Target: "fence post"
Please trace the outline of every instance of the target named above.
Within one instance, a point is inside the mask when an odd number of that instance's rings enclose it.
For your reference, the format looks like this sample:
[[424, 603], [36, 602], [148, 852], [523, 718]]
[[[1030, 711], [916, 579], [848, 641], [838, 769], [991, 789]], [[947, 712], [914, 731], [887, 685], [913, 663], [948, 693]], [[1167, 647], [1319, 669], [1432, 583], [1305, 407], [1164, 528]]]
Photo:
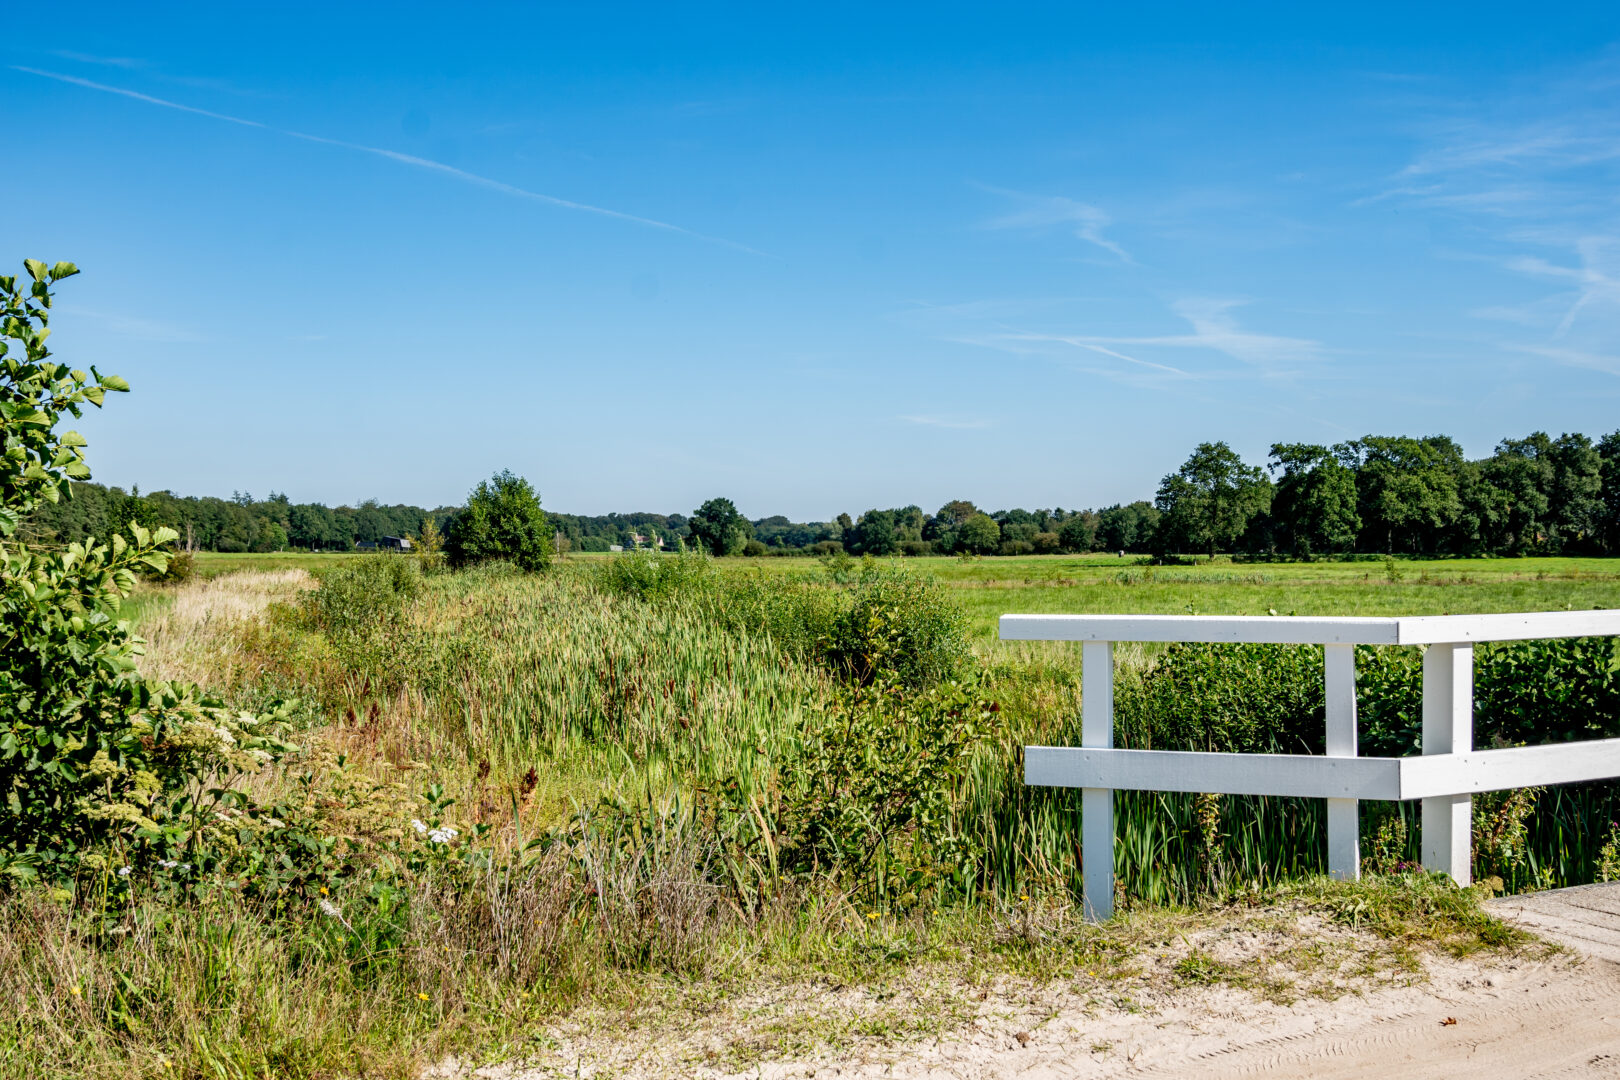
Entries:
[[[1472, 703], [1473, 647], [1467, 643], [1439, 643], [1428, 646], [1423, 660], [1423, 754], [1465, 753], [1472, 750]], [[1471, 884], [1471, 798], [1468, 794], [1427, 798], [1421, 801], [1421, 835], [1424, 869], [1448, 873], [1460, 885]]]
[[[1082, 854], [1084, 917], [1094, 921], [1105, 921], [1113, 914], [1114, 882], [1114, 813], [1112, 789], [1082, 788]], [[1114, 718], [1113, 698], [1114, 678], [1113, 643], [1108, 641], [1086, 641], [1082, 647], [1082, 715], [1081, 746], [1086, 747], [1111, 748], [1113, 744]]]
[[[1325, 644], [1324, 649], [1324, 670], [1326, 713], [1326, 752], [1328, 756], [1355, 757], [1358, 751], [1355, 669], [1355, 646], [1351, 644]], [[1328, 869], [1331, 877], [1341, 880], [1358, 880], [1360, 875], [1359, 806], [1357, 799], [1330, 798], [1326, 800]]]

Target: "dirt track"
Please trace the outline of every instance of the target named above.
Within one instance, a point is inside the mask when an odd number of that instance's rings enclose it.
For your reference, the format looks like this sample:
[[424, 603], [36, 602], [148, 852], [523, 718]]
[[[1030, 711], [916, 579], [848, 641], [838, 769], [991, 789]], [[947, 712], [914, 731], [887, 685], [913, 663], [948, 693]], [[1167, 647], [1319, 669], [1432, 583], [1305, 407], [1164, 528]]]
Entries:
[[[1240, 1078], [1388, 1078], [1392, 1080], [1620, 1077], [1620, 884], [1497, 901], [1500, 914], [1572, 949], [1564, 955], [1496, 964], [1430, 958], [1425, 983], [1376, 988], [1326, 1001], [1310, 996], [1287, 1006], [1260, 1001], [1247, 992], [1226, 988], [1176, 991], [1116, 1008], [1041, 988], [1013, 988], [988, 998], [953, 1036], [903, 1046], [867, 1040], [801, 1060], [762, 1062], [737, 1071], [693, 1059], [691, 1030], [648, 1041], [607, 1034], [566, 1041], [546, 1064], [511, 1065], [463, 1073], [452, 1065], [435, 1075], [530, 1080], [562, 1076], [751, 1078], [959, 1078], [963, 1080], [1049, 1080], [1115, 1077]], [[753, 1010], [749, 1023], [768, 1025], [807, 1007], [829, 1016], [841, 1003], [795, 1001]]]

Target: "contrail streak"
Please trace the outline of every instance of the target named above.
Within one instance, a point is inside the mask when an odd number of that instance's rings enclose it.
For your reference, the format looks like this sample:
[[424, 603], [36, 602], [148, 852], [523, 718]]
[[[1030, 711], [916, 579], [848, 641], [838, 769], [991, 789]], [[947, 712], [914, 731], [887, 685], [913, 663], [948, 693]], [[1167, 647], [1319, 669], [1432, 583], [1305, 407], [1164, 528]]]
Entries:
[[64, 74], [11, 64], [13, 70], [204, 117], [272, 132], [288, 137], [376, 156], [402, 164], [439, 173], [490, 190], [567, 209], [594, 214], [682, 235], [757, 255], [768, 254], [737, 242], [704, 234], [675, 224], [533, 191], [466, 171], [444, 163], [396, 151], [305, 133], [271, 127], [261, 122], [206, 110], [134, 91]]

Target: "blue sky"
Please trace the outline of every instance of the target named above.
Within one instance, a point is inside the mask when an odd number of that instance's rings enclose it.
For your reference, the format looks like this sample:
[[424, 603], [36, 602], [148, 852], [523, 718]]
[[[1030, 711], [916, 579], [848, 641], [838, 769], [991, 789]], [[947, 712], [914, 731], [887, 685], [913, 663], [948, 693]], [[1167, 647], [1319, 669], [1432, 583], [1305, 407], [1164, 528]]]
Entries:
[[1197, 441], [1223, 439], [1258, 464], [1273, 441], [1334, 442], [1368, 433], [1453, 434], [1473, 456], [1531, 430], [1609, 432], [1620, 420], [1620, 6], [1591, 4], [1514, 13], [1479, 7], [1289, 8], [822, 6], [484, 7], [278, 4], [272, 9], [34, 5], [8, 14], [0, 77], [12, 119], [3, 194], [9, 258], [72, 259], [86, 271], [63, 286], [53, 342], [61, 358], [125, 375], [136, 390], [83, 424], [97, 480], [197, 494], [284, 490], [295, 500], [457, 503], [478, 478], [506, 466], [533, 479], [551, 509], [687, 511], [721, 493], [749, 514], [815, 519], [887, 505], [1088, 506], [1147, 496]]

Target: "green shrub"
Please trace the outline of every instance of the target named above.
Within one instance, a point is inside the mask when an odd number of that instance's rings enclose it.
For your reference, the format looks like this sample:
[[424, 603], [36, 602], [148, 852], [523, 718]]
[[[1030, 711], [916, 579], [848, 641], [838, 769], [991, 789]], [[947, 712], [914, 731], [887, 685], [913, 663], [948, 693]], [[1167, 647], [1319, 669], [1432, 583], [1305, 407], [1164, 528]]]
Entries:
[[821, 657], [835, 670], [863, 685], [893, 679], [912, 688], [954, 676], [969, 656], [962, 611], [938, 583], [902, 571], [871, 567], [867, 568], [850, 594], [847, 608], [840, 612], [821, 648]]
[[999, 706], [983, 699], [976, 684], [948, 682], [915, 692], [893, 682], [849, 689], [825, 712], [808, 723], [800, 745], [783, 766], [779, 799], [774, 808], [774, 857], [782, 872], [805, 877], [827, 874], [843, 888], [869, 895], [879, 890], [904, 907], [916, 903], [923, 892], [943, 888], [960, 892], [975, 874], [982, 852], [969, 837], [957, 830], [951, 802], [978, 749], [1000, 732]]
[[[1620, 737], [1620, 674], [1615, 667], [1615, 641], [1607, 638], [1533, 640], [1476, 646], [1474, 672], [1474, 744], [1481, 748]], [[1416, 649], [1359, 647], [1357, 651], [1359, 722], [1363, 754], [1396, 757], [1422, 752], [1422, 652]]]
[[600, 564], [596, 574], [599, 587], [608, 593], [630, 597], [649, 602], [669, 601], [681, 598], [696, 600], [700, 591], [713, 588], [716, 576], [709, 557], [699, 549], [672, 555], [662, 555], [652, 551], [626, 551]]
[[469, 496], [467, 506], [452, 519], [445, 536], [445, 550], [452, 567], [459, 568], [483, 561], [508, 561], [525, 572], [545, 569], [552, 556], [552, 536], [538, 496], [529, 482], [505, 469], [487, 481], [481, 481]]
[[1270, 752], [1303, 753], [1321, 752], [1325, 741], [1322, 651], [1315, 647], [1260, 644], [1223, 645], [1185, 642], [1171, 645], [1151, 670], [1137, 679], [1122, 679], [1116, 693], [1116, 739], [1119, 746], [1146, 749], [1255, 753]]
[[78, 271], [68, 262], [51, 267], [27, 260], [31, 284], [19, 289], [16, 277], [0, 277], [0, 581], [0, 798], [0, 873], [64, 882], [98, 868], [114, 886], [122, 879], [113, 870], [195, 847], [202, 832], [213, 827], [215, 794], [238, 775], [255, 771], [287, 749], [276, 736], [279, 716], [235, 716], [191, 686], [142, 681], [135, 669], [141, 643], [116, 616], [139, 571], [167, 572], [174, 531], [131, 524], [128, 534], [40, 553], [11, 542], [19, 522], [39, 505], [72, 496], [73, 482], [89, 478], [79, 433], [56, 430], [63, 415], [80, 416], [84, 405], [100, 406], [107, 392], [129, 390], [122, 378], [74, 370], [48, 359], [50, 285]]
[[319, 588], [302, 594], [300, 599], [305, 625], [324, 634], [333, 644], [342, 646], [355, 641], [365, 640], [401, 624], [408, 604], [416, 598], [421, 589], [421, 571], [415, 561], [391, 555], [378, 554], [361, 557], [329, 570], [322, 576]]

